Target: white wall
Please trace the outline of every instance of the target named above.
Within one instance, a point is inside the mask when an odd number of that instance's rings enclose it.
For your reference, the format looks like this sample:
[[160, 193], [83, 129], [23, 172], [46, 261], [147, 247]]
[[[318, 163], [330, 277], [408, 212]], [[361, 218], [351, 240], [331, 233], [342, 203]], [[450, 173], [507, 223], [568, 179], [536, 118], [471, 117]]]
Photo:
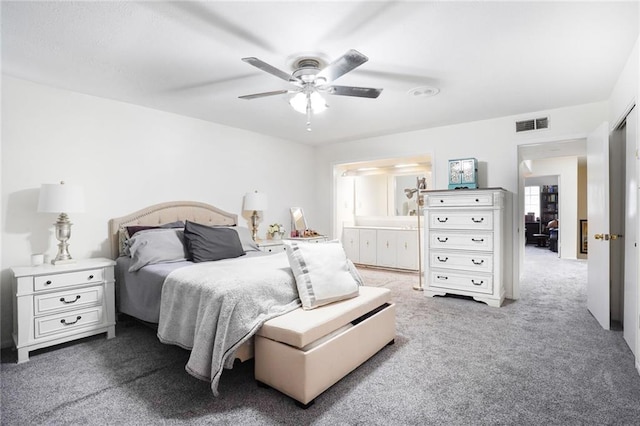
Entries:
[[257, 189], [268, 194], [269, 204], [260, 229], [263, 236], [269, 223], [279, 222], [290, 228], [289, 206], [302, 206], [313, 228], [323, 231], [314, 193], [315, 177], [312, 147], [199, 120], [133, 105], [52, 88], [2, 76], [2, 109], [2, 269], [0, 285], [1, 337], [3, 345], [11, 344], [12, 313], [9, 270], [11, 266], [28, 264], [30, 253], [45, 252], [55, 256], [57, 242], [53, 234], [54, 214], [40, 214], [36, 212], [39, 188], [42, 183], [56, 183], [62, 179], [85, 186], [86, 213], [70, 215], [73, 224], [70, 251], [73, 257], [108, 256], [107, 221], [155, 203], [178, 200], [191, 200], [209, 203], [240, 216], [240, 225], [249, 226], [248, 215], [242, 211], [243, 193]]

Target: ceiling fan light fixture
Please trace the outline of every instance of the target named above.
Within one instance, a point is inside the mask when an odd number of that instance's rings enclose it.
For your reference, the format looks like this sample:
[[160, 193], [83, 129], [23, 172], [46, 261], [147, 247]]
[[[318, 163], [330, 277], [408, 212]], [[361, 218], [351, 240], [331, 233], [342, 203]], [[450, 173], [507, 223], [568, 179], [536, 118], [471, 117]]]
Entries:
[[327, 106], [324, 99], [318, 92], [313, 91], [307, 99], [307, 94], [303, 92], [299, 92], [289, 99], [289, 102], [293, 109], [298, 112], [303, 114], [307, 114], [307, 107], [309, 102], [313, 113], [319, 113], [325, 110]]

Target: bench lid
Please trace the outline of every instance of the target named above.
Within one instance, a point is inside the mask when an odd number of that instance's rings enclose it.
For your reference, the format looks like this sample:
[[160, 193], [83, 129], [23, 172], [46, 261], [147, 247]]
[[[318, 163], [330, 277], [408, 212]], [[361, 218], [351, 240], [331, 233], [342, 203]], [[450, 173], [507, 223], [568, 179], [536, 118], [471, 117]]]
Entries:
[[391, 291], [386, 288], [361, 286], [359, 290], [359, 295], [353, 298], [336, 302], [310, 310], [298, 309], [265, 322], [256, 335], [260, 336], [301, 348], [334, 331], [391, 300]]

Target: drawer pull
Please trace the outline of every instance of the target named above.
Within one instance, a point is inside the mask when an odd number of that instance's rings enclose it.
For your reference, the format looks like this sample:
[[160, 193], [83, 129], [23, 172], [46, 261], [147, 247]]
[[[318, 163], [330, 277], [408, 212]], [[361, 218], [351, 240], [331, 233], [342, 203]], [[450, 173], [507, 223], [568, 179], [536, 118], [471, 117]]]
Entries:
[[448, 278], [447, 276], [437, 275], [437, 278], [440, 279], [447, 280]]
[[477, 282], [473, 279], [471, 280], [473, 285], [479, 286], [483, 284], [483, 280], [482, 280], [479, 282]]
[[437, 256], [437, 260], [441, 262], [446, 262], [448, 259], [448, 257], [442, 258], [439, 256]]
[[66, 304], [69, 304], [74, 303], [82, 297], [80, 295], [76, 295], [75, 299], [73, 300], [66, 301], [64, 297], [58, 299], [62, 302]]
[[93, 274], [91, 275], [89, 275], [88, 279], [91, 280], [95, 277], [94, 276]]
[[448, 241], [448, 237], [443, 238], [437, 237], [437, 240], [442, 243], [446, 242]]
[[479, 261], [474, 260], [476, 259], [471, 259], [472, 263], [475, 265], [482, 265], [484, 262], [484, 260], [482, 259]]
[[444, 223], [448, 221], [448, 217], [447, 217], [443, 219], [442, 219], [438, 217], [437, 220], [439, 221], [437, 222]]
[[482, 238], [480, 239], [472, 238], [472, 241], [475, 242], [482, 242], [485, 240]]
[[482, 223], [484, 220], [484, 218], [477, 219], [473, 218], [471, 218], [474, 223]]
[[82, 317], [81, 316], [77, 316], [75, 321], [71, 322], [66, 322], [66, 320], [65, 319], [61, 319], [61, 323], [66, 326], [68, 325], [72, 325], [77, 323]]
[[479, 198], [478, 200], [476, 197], [475, 202], [479, 202]]
[[442, 199], [440, 199], [440, 203], [444, 203], [444, 200]]
[[47, 280], [45, 283], [45, 285], [49, 285], [53, 283], [52, 282], [51, 280]]

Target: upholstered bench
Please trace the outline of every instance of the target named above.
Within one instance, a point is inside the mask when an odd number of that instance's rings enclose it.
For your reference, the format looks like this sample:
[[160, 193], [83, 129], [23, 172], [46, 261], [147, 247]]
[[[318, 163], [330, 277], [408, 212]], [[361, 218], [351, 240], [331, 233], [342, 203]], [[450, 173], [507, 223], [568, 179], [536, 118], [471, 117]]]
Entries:
[[293, 398], [300, 407], [307, 408], [312, 404], [315, 398], [395, 339], [395, 305], [391, 302], [389, 289], [361, 286], [357, 297], [325, 305], [312, 310], [299, 309], [267, 321], [255, 336], [255, 378], [261, 387], [272, 387]]

